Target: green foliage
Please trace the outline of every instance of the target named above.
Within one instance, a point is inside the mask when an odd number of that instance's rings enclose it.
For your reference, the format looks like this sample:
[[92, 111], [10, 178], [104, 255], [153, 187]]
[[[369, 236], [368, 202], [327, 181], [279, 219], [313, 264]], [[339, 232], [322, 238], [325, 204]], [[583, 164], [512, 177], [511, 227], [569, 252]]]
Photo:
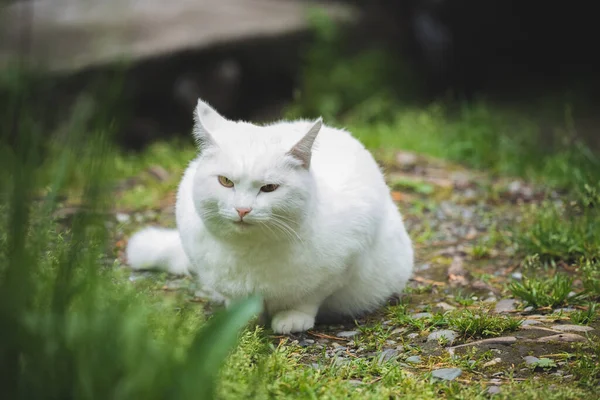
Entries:
[[453, 312], [448, 315], [449, 326], [461, 334], [466, 337], [492, 337], [499, 336], [506, 332], [514, 331], [518, 329], [521, 323], [520, 319], [507, 316], [495, 315], [484, 309], [472, 310], [467, 309]]
[[[396, 96], [396, 92], [390, 89], [396, 85], [390, 85], [390, 79], [398, 76], [409, 77], [411, 73], [409, 69], [392, 56], [392, 52], [387, 51], [383, 48], [369, 48], [358, 52], [350, 50], [344, 32], [326, 15], [318, 10], [313, 10], [310, 17], [315, 35], [315, 40], [305, 53], [305, 67], [302, 72], [302, 83], [294, 103], [288, 110], [288, 117], [293, 118], [302, 118], [322, 116], [329, 121], [336, 120], [342, 116], [363, 121], [379, 120], [389, 118], [392, 114]], [[408, 92], [414, 89], [404, 85], [403, 91]], [[418, 80], [408, 80], [414, 84]]]
[[577, 383], [580, 387], [597, 390], [598, 386], [600, 383], [600, 346], [597, 342], [592, 344], [586, 344], [578, 348], [577, 354], [568, 364], [568, 371], [575, 375]]
[[554, 361], [554, 360], [547, 358], [541, 358], [536, 361], [530, 364], [529, 367], [534, 369], [538, 368], [545, 369], [550, 369], [555, 368], [558, 366], [557, 365]]
[[570, 314], [569, 317], [572, 322], [579, 325], [587, 325], [595, 321], [597, 317], [597, 313], [598, 303], [588, 303], [585, 310], [576, 311]]
[[523, 277], [522, 282], [510, 282], [509, 289], [513, 295], [523, 300], [528, 304], [536, 308], [547, 307], [557, 307], [580, 302], [585, 293], [574, 294], [574, 296], [570, 296], [573, 284], [573, 278], [561, 274], [557, 274], [550, 278], [533, 278]]
[[[49, 151], [43, 139], [43, 120], [37, 118], [36, 108], [41, 103], [25, 102], [30, 91], [27, 81], [18, 81], [9, 101], [10, 107], [0, 110], [1, 122], [14, 121], [3, 126], [1, 141], [0, 231], [0, 373], [3, 377], [2, 394], [10, 399], [55, 398], [143, 399], [182, 398], [213, 398], [216, 388], [217, 375], [229, 352], [235, 345], [240, 330], [262, 307], [261, 299], [252, 298], [216, 315], [203, 325], [203, 313], [181, 299], [170, 300], [154, 296], [126, 280], [108, 253], [110, 235], [105, 222], [109, 207], [111, 180], [114, 174], [108, 159], [112, 153], [109, 138], [112, 121], [97, 113], [74, 117], [78, 122], [62, 136], [62, 152]], [[85, 181], [79, 190], [80, 207], [67, 228], [59, 225], [52, 217], [68, 179], [69, 172], [77, 169], [85, 172]], [[47, 158], [50, 153], [54, 158], [49, 174]]]
[[529, 254], [538, 254], [544, 260], [563, 260], [567, 262], [575, 261], [583, 257], [589, 260], [600, 259], [600, 229], [598, 229], [598, 221], [600, 221], [600, 207], [594, 205], [595, 199], [587, 194], [599, 189], [595, 186], [585, 185], [588, 191], [581, 194], [568, 204], [556, 204], [547, 202], [539, 206], [531, 206], [522, 223], [516, 230], [517, 243], [522, 250]]

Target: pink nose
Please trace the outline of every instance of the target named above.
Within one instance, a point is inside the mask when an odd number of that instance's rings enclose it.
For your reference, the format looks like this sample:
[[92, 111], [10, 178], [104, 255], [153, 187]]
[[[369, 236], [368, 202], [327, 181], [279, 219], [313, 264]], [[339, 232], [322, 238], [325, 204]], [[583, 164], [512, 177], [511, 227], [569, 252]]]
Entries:
[[252, 208], [236, 208], [236, 210], [241, 219], [242, 218], [252, 211]]

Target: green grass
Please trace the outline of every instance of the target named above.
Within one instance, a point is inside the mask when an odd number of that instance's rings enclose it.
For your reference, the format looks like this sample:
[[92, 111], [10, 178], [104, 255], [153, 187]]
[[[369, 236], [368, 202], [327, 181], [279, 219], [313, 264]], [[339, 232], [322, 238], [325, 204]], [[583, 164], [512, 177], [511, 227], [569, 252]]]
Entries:
[[552, 308], [580, 303], [584, 293], [581, 293], [569, 296], [573, 289], [573, 279], [564, 275], [558, 274], [551, 278], [532, 278], [524, 277], [522, 282], [510, 282], [509, 289], [513, 295], [523, 300], [529, 305], [538, 308], [548, 307]]
[[449, 327], [456, 331], [464, 337], [493, 337], [500, 336], [505, 333], [514, 331], [518, 329], [521, 323], [521, 319], [512, 317], [492, 314], [489, 310], [485, 309], [471, 310], [467, 309], [451, 313], [448, 317]]
[[[104, 125], [96, 117], [92, 130], [72, 129], [64, 133], [61, 152], [57, 153], [47, 148], [40, 119], [34, 118], [37, 103], [23, 101], [31, 90], [25, 77], [17, 77], [16, 89], [9, 98], [8, 105], [0, 110], [3, 127], [0, 144], [1, 182], [0, 189], [0, 321], [0, 368], [3, 396], [13, 399], [68, 398], [105, 399], [214, 398], [220, 368], [237, 341], [240, 330], [260, 311], [263, 302], [256, 297], [238, 303], [228, 310], [217, 313], [206, 322], [202, 311], [180, 297], [168, 299], [143, 286], [130, 283], [107, 249], [112, 245], [105, 219], [110, 206], [110, 188], [115, 175], [111, 167], [110, 124]], [[60, 226], [52, 216], [58, 205], [58, 196], [64, 193], [72, 171], [85, 172], [85, 178], [75, 190], [81, 207], [67, 226]], [[45, 160], [52, 153], [52, 166], [50, 173]]]

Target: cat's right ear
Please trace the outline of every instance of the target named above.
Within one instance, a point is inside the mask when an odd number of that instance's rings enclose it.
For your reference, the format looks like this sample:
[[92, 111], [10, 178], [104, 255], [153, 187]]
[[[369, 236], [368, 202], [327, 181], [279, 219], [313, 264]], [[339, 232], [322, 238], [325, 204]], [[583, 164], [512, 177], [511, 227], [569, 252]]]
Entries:
[[194, 123], [193, 134], [198, 146], [201, 151], [205, 149], [217, 145], [211, 133], [221, 125], [228, 121], [222, 116], [207, 103], [199, 99], [197, 105], [194, 111]]

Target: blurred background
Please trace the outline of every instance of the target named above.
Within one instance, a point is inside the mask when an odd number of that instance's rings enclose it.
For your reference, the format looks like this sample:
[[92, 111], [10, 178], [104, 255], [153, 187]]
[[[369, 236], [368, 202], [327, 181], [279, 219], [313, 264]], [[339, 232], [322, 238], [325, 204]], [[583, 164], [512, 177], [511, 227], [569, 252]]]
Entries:
[[206, 100], [231, 119], [267, 121], [288, 116], [312, 117], [320, 113], [331, 120], [360, 115], [359, 119], [390, 117], [404, 107], [442, 102], [450, 109], [466, 102], [483, 101], [499, 109], [517, 111], [537, 118], [549, 138], [553, 127], [564, 122], [566, 104], [570, 108], [569, 115], [580, 137], [597, 149], [599, 69], [597, 54], [598, 31], [589, 2], [551, 3], [542, 4], [512, 0], [384, 0], [362, 1], [248, 0], [173, 0], [167, 4], [158, 0], [47, 0], [43, 1], [5, 1], [0, 14], [0, 71], [23, 62], [43, 72], [48, 81], [44, 90], [52, 100], [55, 123], [64, 116], [77, 95], [105, 76], [120, 76], [121, 124], [117, 139], [124, 146], [137, 149], [156, 139], [186, 134], [191, 126], [191, 111], [198, 96]]
[[[248, 398], [257, 393], [267, 398], [314, 398], [326, 392], [332, 398], [348, 398], [348, 392], [373, 398], [489, 398], [483, 373], [498, 377], [495, 368], [441, 389], [424, 367], [405, 374], [405, 364], [395, 363], [396, 357], [422, 355], [423, 334], [405, 342], [404, 332], [451, 327], [463, 338], [475, 335], [455, 324], [460, 321], [494, 335], [503, 332], [485, 325], [495, 302], [508, 301], [536, 313], [556, 312], [556, 320], [595, 327], [573, 332], [599, 331], [600, 267], [600, 143], [598, 25], [591, 1], [545, 2], [506, 0], [169, 0], [0, 0], [0, 380], [3, 398], [167, 399]], [[279, 119], [324, 117], [326, 124], [347, 128], [371, 151], [383, 170], [416, 247], [415, 273], [402, 304], [390, 304], [374, 319], [345, 327], [366, 351], [348, 364], [331, 363], [344, 353], [320, 345], [343, 328], [325, 327], [326, 336], [315, 334], [303, 350], [254, 326], [237, 335], [263, 304], [258, 298], [217, 316], [194, 279], [129, 270], [124, 252], [130, 234], [147, 225], [174, 227], [175, 195], [181, 175], [197, 151], [191, 137], [192, 111], [200, 96], [228, 118], [263, 123]], [[542, 365], [556, 367], [554, 362], [515, 369], [523, 354], [532, 354], [531, 342], [513, 346], [515, 356], [502, 356], [514, 385], [501, 383], [506, 398], [595, 398], [600, 380], [600, 347], [597, 337], [578, 347], [546, 347], [536, 355], [556, 358], [563, 373], [535, 375]], [[386, 349], [372, 366], [362, 363], [384, 347], [396, 330], [383, 327], [391, 317], [402, 329], [396, 338], [404, 345]], [[483, 359], [453, 358], [446, 364], [474, 370]], [[453, 326], [445, 311], [456, 308], [458, 313]], [[307, 350], [307, 365], [297, 356]], [[441, 304], [451, 307], [430, 315]]]

